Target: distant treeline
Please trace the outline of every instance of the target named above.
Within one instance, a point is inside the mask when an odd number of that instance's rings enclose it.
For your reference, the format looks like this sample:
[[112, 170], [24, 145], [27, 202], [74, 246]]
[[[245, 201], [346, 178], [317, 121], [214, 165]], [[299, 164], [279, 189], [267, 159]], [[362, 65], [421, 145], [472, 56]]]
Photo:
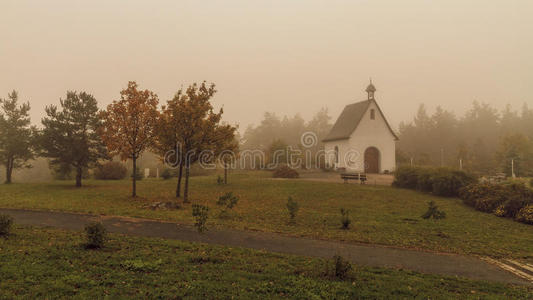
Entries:
[[[306, 150], [311, 151], [313, 159], [315, 158], [314, 153], [324, 147], [321, 141], [328, 133], [332, 126], [331, 119], [326, 108], [323, 108], [314, 115], [310, 121], [306, 121], [298, 114], [292, 117], [285, 116], [280, 117], [274, 113], [266, 112], [262, 121], [256, 126], [249, 126], [245, 131], [242, 137], [240, 146], [241, 150], [251, 149], [264, 151], [267, 155], [265, 163], [268, 163], [271, 159], [273, 153], [277, 150], [285, 150], [289, 146], [293, 149]], [[287, 156], [277, 157], [277, 162], [286, 163]], [[305, 134], [309, 139], [304, 147], [302, 144], [302, 138]], [[320, 164], [321, 162], [312, 161], [312, 163]]]
[[484, 174], [504, 172], [511, 176], [511, 165], [514, 160], [514, 171], [517, 176], [533, 176], [533, 110], [525, 104], [520, 111], [515, 111], [509, 104], [504, 110], [500, 111], [485, 103], [474, 102], [471, 108], [463, 116], [459, 116], [438, 106], [432, 115], [428, 114], [424, 105], [420, 106], [414, 120], [408, 123], [401, 123], [399, 127], [399, 139], [397, 150], [397, 163], [402, 164], [410, 164], [412, 159], [413, 165], [424, 165], [443, 166], [459, 168], [461, 161], [463, 169]]

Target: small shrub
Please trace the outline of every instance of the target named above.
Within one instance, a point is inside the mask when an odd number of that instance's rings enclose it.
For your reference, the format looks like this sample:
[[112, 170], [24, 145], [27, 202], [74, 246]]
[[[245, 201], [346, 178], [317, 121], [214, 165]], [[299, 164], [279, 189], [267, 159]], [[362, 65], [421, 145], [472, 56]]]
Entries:
[[93, 249], [98, 249], [103, 247], [107, 238], [107, 232], [104, 226], [99, 222], [95, 222], [88, 224], [85, 228], [86, 238], [87, 242], [86, 244], [86, 248]]
[[437, 205], [433, 202], [435, 201], [430, 201], [428, 204], [428, 209], [421, 217], [424, 219], [434, 218], [435, 219], [442, 219], [446, 217], [446, 215], [444, 211], [439, 211]]
[[222, 185], [224, 183], [223, 179], [219, 174], [217, 177], [217, 183], [218, 185]]
[[2, 214], [1, 216], [0, 214], [0, 236], [6, 236], [10, 234], [12, 229], [12, 228], [14, 222], [12, 217], [11, 216]]
[[223, 212], [225, 212], [229, 209], [232, 209], [237, 203], [239, 199], [236, 195], [235, 197], [232, 192], [229, 192], [219, 197], [218, 201], [216, 203], [217, 205], [222, 207], [223, 208]]
[[345, 260], [342, 256], [338, 255], [335, 255], [332, 260], [332, 267], [330, 267], [329, 261], [326, 265], [326, 276], [342, 280], [346, 279], [349, 277], [350, 273], [353, 269], [353, 267], [349, 261]]
[[161, 176], [163, 180], [167, 180], [171, 178], [172, 178], [173, 175], [171, 170], [167, 168], [166, 168], [162, 171]]
[[120, 180], [125, 178], [127, 173], [127, 169], [126, 168], [122, 163], [116, 162], [107, 162], [96, 169], [94, 173], [95, 179], [106, 180]]
[[274, 178], [297, 178], [299, 177], [299, 173], [294, 169], [286, 165], [282, 165], [280, 166], [274, 170], [273, 175]]
[[299, 209], [299, 204], [290, 197], [288, 197], [288, 200], [286, 205], [289, 213], [291, 223], [292, 221], [293, 223], [295, 219], [298, 211]]
[[533, 224], [533, 204], [529, 204], [520, 209], [516, 216], [516, 220], [523, 223], [529, 224]]
[[197, 204], [193, 204], [192, 207], [192, 215], [195, 219], [195, 221], [194, 225], [197, 229], [199, 233], [203, 233], [208, 230], [207, 229], [206, 223], [207, 223], [209, 208], [206, 206]]
[[343, 208], [340, 209], [341, 215], [341, 229], [347, 230], [348, 229], [349, 229], [351, 222], [351, 220], [349, 216], [349, 211]]

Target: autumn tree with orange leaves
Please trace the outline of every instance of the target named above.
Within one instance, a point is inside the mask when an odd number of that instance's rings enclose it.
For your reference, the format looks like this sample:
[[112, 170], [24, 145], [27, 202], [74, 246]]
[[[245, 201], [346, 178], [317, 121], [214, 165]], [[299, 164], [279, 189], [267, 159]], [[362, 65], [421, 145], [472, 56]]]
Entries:
[[165, 158], [166, 163], [179, 168], [178, 181], [176, 189], [176, 196], [180, 198], [183, 172], [185, 168], [185, 179], [183, 200], [185, 203], [189, 202], [188, 198], [190, 166], [201, 158], [202, 154], [210, 153], [206, 160], [214, 160], [214, 155], [228, 143], [228, 139], [234, 140], [235, 127], [220, 125], [222, 109], [217, 113], [214, 111], [210, 100], [216, 92], [214, 83], [209, 85], [204, 82], [199, 85], [195, 83], [184, 90], [179, 90], [163, 109], [158, 126], [156, 148], [159, 154]]
[[[102, 112], [102, 116], [104, 123], [101, 129], [101, 136], [109, 152], [114, 155], [120, 155], [122, 160], [132, 159], [133, 169], [134, 175], [137, 169], [136, 162], [140, 155], [147, 149], [153, 145], [156, 123], [158, 119], [158, 98], [156, 94], [148, 90], [138, 90], [138, 84], [134, 81], [129, 81], [127, 89], [121, 91], [121, 99], [112, 103], [108, 106], [106, 111]], [[132, 197], [136, 197], [136, 175], [132, 176]]]

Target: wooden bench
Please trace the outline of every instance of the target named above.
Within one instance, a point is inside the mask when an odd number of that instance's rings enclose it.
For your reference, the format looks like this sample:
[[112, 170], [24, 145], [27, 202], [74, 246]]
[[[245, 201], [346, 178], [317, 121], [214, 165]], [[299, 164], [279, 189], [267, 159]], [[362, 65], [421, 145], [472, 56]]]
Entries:
[[354, 173], [341, 173], [341, 179], [343, 179], [345, 184], [346, 182], [347, 184], [348, 180], [359, 180], [361, 184], [364, 184], [366, 182], [367, 178], [366, 174]]

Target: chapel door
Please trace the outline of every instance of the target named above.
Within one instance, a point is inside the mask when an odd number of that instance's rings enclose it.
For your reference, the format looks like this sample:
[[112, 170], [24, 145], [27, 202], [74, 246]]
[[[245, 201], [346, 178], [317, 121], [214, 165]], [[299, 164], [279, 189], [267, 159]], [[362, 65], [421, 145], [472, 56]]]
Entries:
[[364, 154], [364, 159], [365, 173], [379, 173], [379, 151], [377, 148], [373, 147], [368, 147], [370, 148], [367, 148]]

